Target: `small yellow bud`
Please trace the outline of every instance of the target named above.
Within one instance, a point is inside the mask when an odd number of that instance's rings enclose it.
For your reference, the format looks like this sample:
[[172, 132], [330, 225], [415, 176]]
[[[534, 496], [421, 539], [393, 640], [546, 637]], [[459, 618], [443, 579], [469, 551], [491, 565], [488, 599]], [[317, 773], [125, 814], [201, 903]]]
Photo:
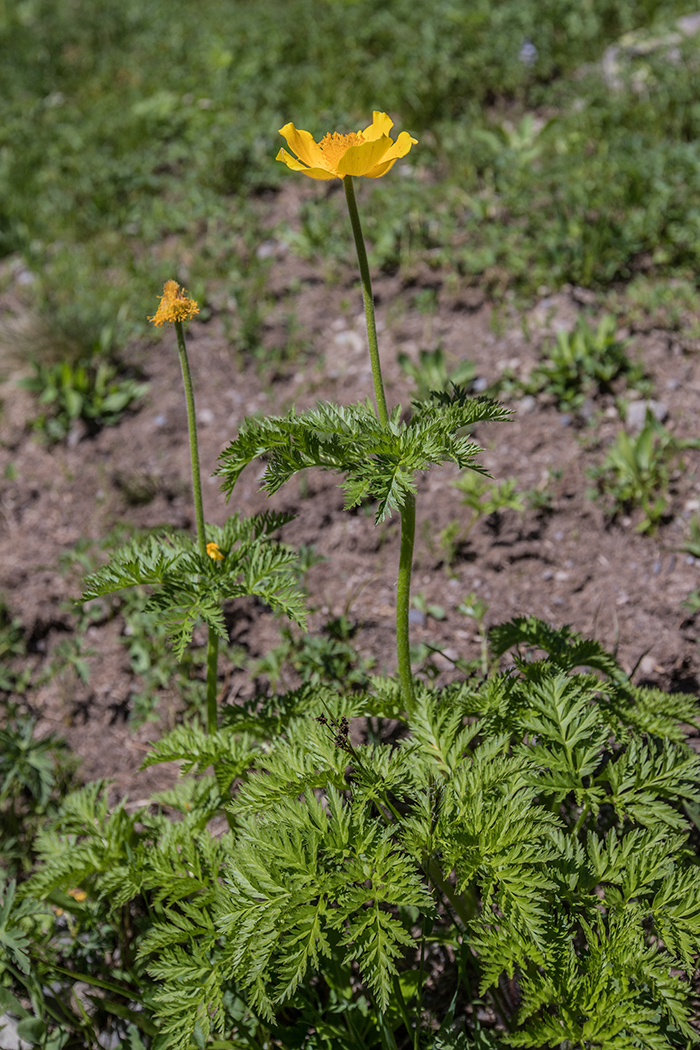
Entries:
[[209, 542], [206, 546], [206, 551], [209, 557], [214, 561], [223, 560], [225, 556], [215, 542]]

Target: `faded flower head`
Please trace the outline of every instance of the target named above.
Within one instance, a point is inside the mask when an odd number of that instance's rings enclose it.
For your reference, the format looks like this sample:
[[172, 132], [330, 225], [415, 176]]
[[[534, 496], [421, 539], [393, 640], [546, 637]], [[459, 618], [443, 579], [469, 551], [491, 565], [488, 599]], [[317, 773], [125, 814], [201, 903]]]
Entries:
[[160, 327], [167, 323], [181, 322], [188, 320], [199, 312], [199, 308], [196, 302], [190, 297], [188, 292], [172, 279], [165, 283], [163, 293], [156, 314], [148, 319], [156, 326]]
[[211, 559], [215, 561], [224, 560], [225, 555], [223, 553], [216, 542], [210, 542], [206, 544], [206, 552]]
[[281, 147], [276, 158], [285, 163], [290, 169], [302, 172], [313, 179], [326, 180], [345, 177], [349, 175], [377, 178], [388, 172], [396, 160], [406, 155], [417, 141], [406, 132], [401, 132], [395, 142], [388, 136], [394, 122], [385, 113], [374, 111], [372, 124], [362, 131], [345, 134], [335, 132], [326, 134], [317, 144], [309, 132], [296, 129], [293, 123], [286, 124], [280, 131], [296, 158]]

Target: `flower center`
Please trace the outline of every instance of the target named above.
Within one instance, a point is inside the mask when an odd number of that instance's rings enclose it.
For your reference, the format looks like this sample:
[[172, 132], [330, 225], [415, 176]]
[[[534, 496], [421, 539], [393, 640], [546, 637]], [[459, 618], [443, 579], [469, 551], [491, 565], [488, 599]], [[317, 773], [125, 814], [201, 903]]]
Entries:
[[318, 144], [329, 164], [335, 167], [348, 149], [363, 142], [364, 138], [360, 132], [354, 133], [342, 134], [335, 132], [333, 133], [327, 133]]

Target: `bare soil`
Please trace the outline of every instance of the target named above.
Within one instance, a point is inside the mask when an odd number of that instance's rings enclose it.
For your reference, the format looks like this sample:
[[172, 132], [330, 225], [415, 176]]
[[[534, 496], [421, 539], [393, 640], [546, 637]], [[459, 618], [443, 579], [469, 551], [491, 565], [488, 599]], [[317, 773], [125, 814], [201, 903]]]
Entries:
[[[595, 400], [585, 421], [561, 414], [547, 398], [512, 400], [512, 422], [478, 427], [474, 436], [485, 449], [481, 461], [497, 480], [515, 476], [519, 489], [551, 493], [550, 507], [506, 512], [476, 523], [449, 566], [439, 544], [440, 531], [457, 518], [468, 525], [470, 514], [453, 485], [457, 468], [435, 469], [419, 478], [414, 592], [445, 608], [445, 619], [417, 616], [412, 638], [442, 648], [448, 655], [436, 659], [446, 681], [452, 675], [450, 658], [478, 658], [481, 644], [476, 623], [457, 609], [471, 591], [487, 603], [486, 625], [529, 614], [595, 637], [612, 650], [635, 681], [674, 691], [697, 691], [700, 659], [694, 616], [681, 604], [700, 584], [700, 565], [683, 550], [690, 518], [700, 506], [700, 452], [689, 451], [671, 477], [670, 514], [653, 536], [637, 533], [638, 514], [607, 519], [600, 503], [589, 498], [587, 468], [599, 464], [622, 424], [611, 397]], [[72, 602], [80, 593], [80, 572], [60, 567], [62, 557], [82, 539], [100, 542], [116, 523], [193, 528], [186, 417], [173, 332], [154, 333], [151, 343], [128, 347], [127, 358], [139, 363], [151, 383], [149, 396], [117, 425], [90, 437], [78, 429], [62, 445], [43, 445], [28, 427], [36, 408], [11, 371], [0, 393], [0, 597], [21, 621], [36, 681], [76, 625]], [[226, 307], [188, 328], [188, 346], [196, 391], [206, 519], [221, 523], [228, 512], [216, 479], [207, 477], [246, 414], [280, 412], [325, 398], [345, 403], [372, 395], [357, 274], [349, 271], [326, 284], [322, 267], [299, 261], [275, 245], [269, 283], [278, 304], [265, 322], [264, 343], [271, 358], [245, 362], [228, 340]], [[541, 346], [560, 327], [572, 328], [590, 295], [569, 288], [522, 312], [492, 306], [478, 287], [460, 287], [448, 275], [430, 271], [374, 279], [388, 402], [408, 404], [412, 387], [397, 365], [396, 354], [441, 345], [451, 365], [470, 357], [480, 378], [491, 384], [506, 370], [525, 377], [538, 359]], [[262, 466], [253, 465], [238, 484], [230, 507], [248, 513], [268, 507], [297, 514], [282, 536], [290, 545], [308, 544], [326, 558], [308, 572], [312, 629], [344, 613], [358, 626], [353, 642], [381, 673], [395, 668], [393, 607], [398, 555], [398, 520], [374, 527], [372, 513], [344, 511], [337, 478], [317, 472], [290, 484], [269, 501], [257, 489]], [[68, 668], [28, 693], [41, 732], [58, 731], [81, 758], [83, 778], [111, 778], [116, 792], [137, 800], [163, 784], [163, 767], [138, 772], [150, 739], [180, 717], [182, 706], [175, 693], [160, 705], [161, 722], [134, 729], [127, 716], [134, 682], [117, 617], [88, 628], [90, 678], [86, 685]], [[640, 357], [668, 411], [667, 428], [679, 438], [696, 438], [700, 384], [700, 355], [673, 332], [653, 330], [630, 332], [630, 353]], [[236, 639], [252, 657], [261, 657], [278, 638], [279, 622], [252, 600], [239, 606], [233, 622]], [[279, 350], [288, 339], [290, 287], [303, 344], [292, 364], [279, 363]], [[221, 664], [221, 696], [230, 703], [251, 689], [245, 673]], [[412, 304], [421, 287], [433, 287], [438, 300], [435, 314], [420, 313]], [[10, 282], [0, 302], [5, 314], [19, 311], [17, 291]], [[133, 491], [146, 485], [150, 502], [133, 506]], [[297, 202], [291, 192], [278, 203], [292, 215]]]

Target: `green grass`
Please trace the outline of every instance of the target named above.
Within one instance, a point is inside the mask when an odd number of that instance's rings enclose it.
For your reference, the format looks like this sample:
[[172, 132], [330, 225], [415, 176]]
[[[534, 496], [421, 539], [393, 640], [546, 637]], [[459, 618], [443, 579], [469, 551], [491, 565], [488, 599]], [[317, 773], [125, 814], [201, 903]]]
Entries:
[[[84, 328], [84, 346], [93, 347], [121, 307], [120, 342], [143, 329], [162, 280], [175, 275], [201, 298], [221, 281], [242, 299], [266, 268], [254, 255], [268, 225], [266, 195], [290, 175], [274, 162], [280, 125], [290, 119], [314, 132], [363, 124], [373, 107], [385, 110], [420, 140], [401, 176], [362, 188], [374, 264], [394, 269], [422, 260], [484, 282], [496, 293], [512, 285], [527, 292], [569, 281], [593, 285], [632, 274], [638, 253], [649, 252], [661, 272], [695, 265], [700, 231], [699, 107], [694, 97], [695, 51], [689, 44], [677, 65], [666, 61], [663, 49], [646, 57], [647, 87], [639, 91], [639, 62], [630, 72], [636, 84], [612, 95], [595, 74], [571, 76], [600, 58], [606, 46], [627, 31], [667, 25], [694, 5], [670, 0], [593, 0], [584, 6], [572, 0], [482, 0], [478, 3], [347, 0], [255, 0], [207, 0], [193, 9], [182, 0], [149, 3], [76, 0], [57, 5], [47, 0], [6, 0], [0, 7], [0, 87], [4, 104], [0, 141], [0, 254], [22, 251], [36, 277], [32, 305], [58, 328]], [[339, 198], [318, 193], [307, 207], [297, 250], [314, 255], [345, 255], [349, 238], [337, 235]], [[521, 48], [530, 40], [538, 51], [532, 66], [521, 61]], [[536, 110], [551, 119], [542, 127], [527, 116]], [[245, 348], [249, 318], [237, 321]]]

